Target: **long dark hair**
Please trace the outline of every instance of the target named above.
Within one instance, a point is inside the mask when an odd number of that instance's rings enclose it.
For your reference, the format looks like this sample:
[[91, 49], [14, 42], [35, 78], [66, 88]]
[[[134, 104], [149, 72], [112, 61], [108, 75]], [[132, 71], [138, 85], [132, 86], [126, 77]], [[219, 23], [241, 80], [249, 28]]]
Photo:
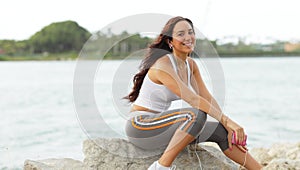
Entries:
[[143, 81], [151, 66], [160, 58], [165, 55], [169, 53], [172, 53], [172, 49], [169, 46], [169, 41], [172, 41], [172, 35], [175, 25], [180, 21], [186, 20], [191, 26], [193, 30], [194, 29], [192, 21], [190, 19], [177, 16], [178, 17], [171, 18], [166, 24], [162, 30], [160, 34], [149, 47], [144, 59], [142, 61], [139, 67], [139, 72], [133, 77], [133, 81], [134, 85], [132, 91], [128, 94], [129, 95], [124, 97], [124, 99], [128, 99], [130, 102], [134, 102], [137, 98], [139, 94]]

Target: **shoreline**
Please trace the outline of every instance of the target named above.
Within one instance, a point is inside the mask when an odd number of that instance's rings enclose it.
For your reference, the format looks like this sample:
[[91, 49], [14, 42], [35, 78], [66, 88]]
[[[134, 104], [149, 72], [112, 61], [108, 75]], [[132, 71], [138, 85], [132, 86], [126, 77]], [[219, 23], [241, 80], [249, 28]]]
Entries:
[[[62, 57], [58, 55], [59, 56], [45, 57], [41, 57], [27, 56], [29, 57], [21, 56], [8, 57], [6, 56], [0, 56], [0, 62], [11, 61], [76, 61], [78, 58], [78, 56], [62, 56]], [[226, 58], [295, 58], [300, 57], [300, 54], [294, 54], [274, 55], [263, 55], [241, 54], [224, 54], [226, 55], [221, 55], [215, 56], [213, 57]], [[101, 60], [122, 60], [125, 58], [123, 57], [112, 57], [108, 58], [101, 58]], [[97, 60], [97, 58], [95, 59], [85, 59], [88, 60]], [[212, 57], [205, 57], [208, 58], [214, 58]]]

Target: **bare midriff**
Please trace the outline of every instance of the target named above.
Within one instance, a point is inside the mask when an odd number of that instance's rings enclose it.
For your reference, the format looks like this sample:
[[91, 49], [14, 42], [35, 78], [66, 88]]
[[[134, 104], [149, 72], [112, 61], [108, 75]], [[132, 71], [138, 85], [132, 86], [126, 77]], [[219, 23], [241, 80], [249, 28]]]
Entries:
[[131, 112], [138, 111], [145, 111], [155, 113], [160, 113], [158, 112], [147, 108], [137, 105], [134, 104], [131, 109]]

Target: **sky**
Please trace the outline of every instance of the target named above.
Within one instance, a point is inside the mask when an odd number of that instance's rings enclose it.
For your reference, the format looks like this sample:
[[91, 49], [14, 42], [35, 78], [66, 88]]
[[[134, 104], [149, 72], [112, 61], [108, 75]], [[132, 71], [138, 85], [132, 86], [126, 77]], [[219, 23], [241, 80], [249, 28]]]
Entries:
[[265, 42], [275, 40], [281, 40], [296, 41], [300, 40], [300, 24], [299, 20], [300, 12], [299, 8], [300, 4], [300, 0], [191, 0], [187, 1], [183, 0], [153, 0], [149, 1], [137, 0], [39, 0], [3, 0], [0, 4], [0, 39], [8, 39], [21, 40], [28, 39], [34, 34], [39, 31], [44, 27], [54, 22], [59, 22], [69, 20], [75, 21], [81, 26], [93, 33], [122, 18], [138, 14], [153, 13], [175, 16], [181, 16], [189, 18], [194, 22], [195, 27], [201, 31], [206, 38], [213, 40], [223, 38], [230, 39], [233, 37], [248, 37], [247, 40], [252, 41]]

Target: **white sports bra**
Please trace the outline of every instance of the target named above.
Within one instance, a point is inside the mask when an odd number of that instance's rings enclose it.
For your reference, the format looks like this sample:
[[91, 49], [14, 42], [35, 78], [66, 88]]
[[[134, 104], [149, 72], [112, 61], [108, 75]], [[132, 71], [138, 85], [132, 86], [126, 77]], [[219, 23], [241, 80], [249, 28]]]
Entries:
[[[169, 90], [166, 86], [159, 84], [153, 82], [149, 77], [148, 72], [145, 77], [139, 93], [139, 95], [134, 104], [140, 106], [156, 111], [161, 112], [167, 110], [170, 106], [172, 101], [178, 100], [181, 98]], [[193, 88], [191, 86], [190, 78], [191, 80], [191, 72], [190, 67], [187, 60], [186, 61], [188, 77], [188, 84], [189, 88]], [[175, 71], [178, 73], [175, 61], [175, 59], [172, 54], [167, 54], [170, 60]]]

